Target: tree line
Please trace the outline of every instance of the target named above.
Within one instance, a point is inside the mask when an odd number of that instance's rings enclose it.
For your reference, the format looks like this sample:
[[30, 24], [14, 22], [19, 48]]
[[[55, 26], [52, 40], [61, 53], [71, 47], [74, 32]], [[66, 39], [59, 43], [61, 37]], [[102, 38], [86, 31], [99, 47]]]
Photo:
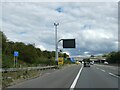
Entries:
[[[115, 51], [105, 54], [103, 54], [102, 57], [105, 57], [107, 62], [109, 62], [111, 64], [116, 64], [120, 63], [120, 51]], [[94, 57], [94, 55], [89, 56], [92, 57]]]
[[112, 52], [106, 55], [104, 55], [102, 56], [107, 58], [105, 59], [110, 63], [120, 63], [120, 51], [116, 52]]
[[[13, 55], [14, 51], [18, 51], [19, 53], [18, 60], [18, 64], [21, 65], [25, 65], [29, 66], [34, 65], [32, 66], [37, 65], [54, 65], [55, 63], [55, 51], [46, 51], [48, 50], [43, 51], [39, 48], [36, 48], [34, 44], [26, 44], [22, 42], [17, 42], [9, 41], [3, 32], [0, 32], [1, 35], [2, 33], [2, 65], [3, 69], [5, 67], [12, 67], [13, 65], [14, 60], [14, 56]], [[68, 56], [66, 53], [59, 53], [59, 56], [61, 56], [65, 58]]]

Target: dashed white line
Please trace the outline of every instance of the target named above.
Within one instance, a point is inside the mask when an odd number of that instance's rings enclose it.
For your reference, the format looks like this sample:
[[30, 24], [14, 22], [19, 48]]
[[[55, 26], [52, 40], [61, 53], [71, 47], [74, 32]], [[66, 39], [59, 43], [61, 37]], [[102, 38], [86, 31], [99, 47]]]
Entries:
[[120, 77], [112, 73], [108, 73], [111, 75], [115, 77], [120, 78]]
[[[119, 78], [120, 78], [120, 77], [112, 73], [109, 73], [109, 75]], [[105, 70], [101, 69], [96, 67], [96, 69], [100, 69], [101, 71], [106, 72]]]
[[105, 70], [101, 69], [96, 67], [96, 69], [100, 69], [101, 71], [106, 72]]
[[100, 68], [95, 68], [98, 69]]
[[105, 72], [105, 70], [101, 69], [101, 71]]
[[83, 64], [79, 71], [77, 75], [70, 88], [70, 90], [74, 90], [76, 84], [80, 75], [83, 68]]

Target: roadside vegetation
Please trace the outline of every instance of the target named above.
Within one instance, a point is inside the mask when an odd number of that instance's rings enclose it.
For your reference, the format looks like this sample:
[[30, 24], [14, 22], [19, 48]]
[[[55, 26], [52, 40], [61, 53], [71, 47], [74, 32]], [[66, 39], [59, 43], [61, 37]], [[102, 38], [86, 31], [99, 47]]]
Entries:
[[[26, 44], [22, 42], [17, 42], [9, 41], [3, 32], [0, 31], [0, 35], [3, 37], [0, 37], [0, 40], [3, 42], [0, 42], [0, 50], [2, 50], [2, 53], [0, 53], [0, 66], [2, 66], [2, 68], [13, 68], [14, 66], [14, 55], [13, 57], [14, 51], [18, 51], [19, 52], [17, 68], [22, 67], [20, 68], [25, 67], [33, 67], [40, 66], [53, 65], [57, 64], [55, 62], [55, 51], [46, 51], [48, 50], [43, 51], [39, 48], [36, 48], [34, 44]], [[2, 83], [3, 87], [6, 87], [10, 85], [18, 82], [22, 80], [33, 78], [38, 76], [43, 72], [41, 71], [33, 70], [27, 71], [28, 70], [24, 71], [8, 72], [3, 72], [2, 75], [3, 76], [2, 79]], [[107, 58], [105, 59], [110, 63], [114, 63], [112, 64], [116, 63], [115, 64], [120, 62], [119, 60], [120, 55], [120, 51], [116, 52], [112, 52], [107, 54], [105, 54], [102, 56]], [[63, 57], [64, 59], [64, 63], [63, 67], [64, 66], [67, 64], [73, 64], [71, 63], [75, 64], [75, 62], [70, 62], [72, 61], [65, 59], [70, 56], [65, 53], [59, 53], [59, 57]], [[87, 59], [83, 59], [86, 61], [90, 62], [89, 58], [85, 58]], [[91, 57], [94, 57], [94, 55], [91, 55]], [[62, 67], [60, 66], [57, 69]], [[2, 61], [1, 59], [2, 57]]]
[[107, 58], [106, 59], [109, 63], [113, 64], [117, 64], [120, 63], [120, 51], [116, 52], [112, 52], [106, 55], [104, 55], [102, 56]]
[[[1, 35], [2, 33], [2, 67], [5, 68], [10, 68], [14, 66], [14, 57], [13, 55], [14, 51], [18, 51], [19, 52], [18, 61], [18, 65], [16, 66], [21, 67], [28, 67], [32, 66], [47, 65], [55, 65], [55, 51], [46, 51], [48, 50], [43, 51], [39, 48], [36, 48], [34, 44], [26, 44], [22, 42], [15, 42], [9, 41], [3, 32], [0, 32]], [[61, 57], [64, 57], [65, 58], [69, 56], [65, 53], [61, 54], [63, 53], [59, 53], [60, 58]]]
[[[1, 63], [2, 68], [6, 69], [9, 68], [14, 68], [14, 55], [13, 57], [14, 51], [18, 51], [19, 53], [18, 59], [17, 68], [30, 67], [37, 67], [41, 66], [39, 67], [50, 65], [56, 65], [55, 60], [55, 51], [46, 51], [48, 50], [43, 51], [39, 48], [36, 48], [34, 44], [26, 44], [22, 42], [17, 42], [9, 41], [3, 32], [0, 31], [0, 35], [3, 37], [0, 37], [0, 38], [2, 42], [0, 42], [0, 45], [2, 52], [0, 55], [1, 55], [2, 61], [1, 59], [2, 63]], [[44, 71], [48, 71], [46, 70], [27, 70], [23, 71], [25, 70], [21, 71], [7, 72], [3, 72], [2, 75], [2, 84], [3, 88], [8, 87], [6, 86], [12, 85], [16, 83], [21, 82], [23, 80], [34, 78], [40, 76]], [[59, 53], [59, 57], [63, 57], [65, 59], [66, 57], [70, 57], [65, 53]], [[66, 64], [70, 64], [73, 63], [68, 60], [65, 60], [63, 65], [61, 66], [65, 66]], [[60, 66], [54, 66], [57, 67], [53, 69], [58, 69], [62, 67]]]
[[[111, 64], [119, 64], [120, 62], [120, 51], [118, 51], [114, 52], [116, 51], [105, 54], [102, 55], [103, 58], [106, 58], [106, 61], [110, 63]], [[89, 56], [92, 57], [96, 57], [93, 55]]]
[[22, 71], [12, 72], [2, 73], [3, 77], [2, 84], [2, 88], [8, 87], [9, 86], [20, 82], [28, 79], [37, 77], [42, 73], [36, 70], [33, 70], [29, 71], [25, 70], [27, 71]]

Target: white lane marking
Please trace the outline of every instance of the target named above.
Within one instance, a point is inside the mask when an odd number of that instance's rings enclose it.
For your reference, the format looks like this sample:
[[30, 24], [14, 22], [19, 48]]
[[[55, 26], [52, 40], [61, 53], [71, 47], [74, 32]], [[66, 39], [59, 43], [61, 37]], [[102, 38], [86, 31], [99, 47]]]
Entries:
[[120, 78], [120, 77], [114, 74], [110, 73], [109, 74], [115, 77]]
[[98, 69], [100, 68], [95, 68]]
[[70, 90], [74, 90], [76, 84], [80, 75], [83, 68], [83, 65], [82, 65], [77, 75], [70, 88]]
[[105, 70], [101, 69], [101, 71], [105, 72]]
[[51, 73], [47, 73], [45, 74], [49, 74]]

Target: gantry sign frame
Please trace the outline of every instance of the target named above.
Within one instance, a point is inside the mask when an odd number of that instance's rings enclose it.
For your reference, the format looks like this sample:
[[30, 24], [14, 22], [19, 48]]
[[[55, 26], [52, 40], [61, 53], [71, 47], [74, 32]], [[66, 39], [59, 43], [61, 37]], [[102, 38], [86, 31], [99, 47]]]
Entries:
[[63, 41], [63, 48], [67, 48], [65, 49], [70, 48], [76, 48], [76, 46], [75, 39], [60, 39], [57, 43], [56, 47], [57, 46], [56, 54], [57, 53], [56, 63], [58, 66], [58, 45], [60, 41]]
[[[57, 37], [57, 28], [59, 24], [60, 23], [54, 23], [55, 29], [55, 46], [56, 54], [54, 55], [56, 55], [55, 59], [57, 66], [58, 64], [58, 45], [61, 40], [63, 40], [63, 48], [75, 48], [75, 39], [60, 39], [58, 42]], [[69, 44], [66, 43], [69, 42]]]

